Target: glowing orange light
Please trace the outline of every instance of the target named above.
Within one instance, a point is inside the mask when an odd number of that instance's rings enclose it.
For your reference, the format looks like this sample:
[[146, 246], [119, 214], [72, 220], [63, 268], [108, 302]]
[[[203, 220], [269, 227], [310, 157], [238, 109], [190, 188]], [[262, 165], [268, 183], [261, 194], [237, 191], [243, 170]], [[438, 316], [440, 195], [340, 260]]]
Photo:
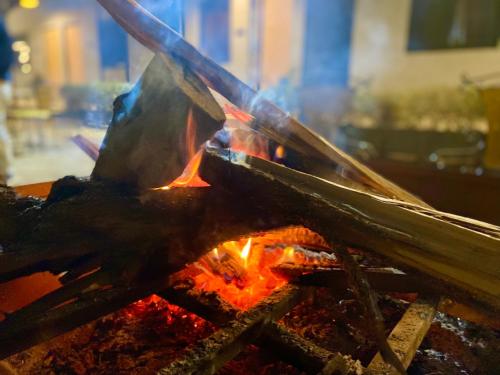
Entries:
[[280, 145], [280, 146], [277, 147], [275, 153], [275, 158], [278, 159], [284, 159], [286, 155], [286, 152], [284, 147]]
[[284, 249], [284, 257], [283, 261], [288, 262], [289, 262], [293, 261], [295, 253], [295, 249], [293, 247], [289, 246]]
[[224, 112], [233, 116], [238, 120], [246, 124], [248, 124], [254, 119], [252, 116], [245, 112], [231, 105], [226, 104], [225, 106], [224, 104]]
[[196, 151], [196, 133], [197, 125], [191, 108], [188, 114], [188, 118], [186, 126], [186, 135], [185, 139], [187, 159], [189, 160], [182, 174], [172, 182], [166, 186], [159, 188], [159, 190], [168, 190], [174, 187], [206, 187], [210, 185], [202, 180], [198, 173], [202, 158], [202, 150]]
[[217, 248], [214, 248], [212, 251], [215, 258], [218, 259], [219, 259], [219, 253]]
[[249, 267], [248, 266], [248, 260], [252, 244], [252, 238], [249, 238], [247, 242], [243, 248], [241, 252], [241, 257], [244, 261], [245, 268]]
[[[329, 249], [328, 245], [322, 237], [306, 228], [302, 227], [289, 227], [263, 233], [255, 234], [250, 238], [245, 238], [234, 241], [227, 241], [219, 244], [208, 253], [179, 273], [175, 278], [182, 280], [189, 278], [193, 279], [196, 288], [209, 292], [214, 292], [229, 303], [240, 309], [246, 310], [268, 296], [277, 288], [284, 286], [289, 281], [286, 277], [273, 271], [274, 267], [284, 263], [292, 262], [296, 264], [312, 264], [312, 256], [320, 251]], [[331, 266], [337, 262], [332, 258], [321, 263], [326, 267]], [[305, 250], [302, 246], [316, 250], [312, 251]]]
[[38, 8], [40, 4], [39, 0], [20, 0], [19, 2], [19, 6], [26, 9], [33, 9]]
[[200, 149], [195, 155], [189, 162], [181, 175], [175, 180], [166, 187], [161, 189], [167, 190], [173, 187], [206, 187], [210, 185], [202, 180], [198, 173], [199, 167], [201, 163], [202, 157], [202, 152]]

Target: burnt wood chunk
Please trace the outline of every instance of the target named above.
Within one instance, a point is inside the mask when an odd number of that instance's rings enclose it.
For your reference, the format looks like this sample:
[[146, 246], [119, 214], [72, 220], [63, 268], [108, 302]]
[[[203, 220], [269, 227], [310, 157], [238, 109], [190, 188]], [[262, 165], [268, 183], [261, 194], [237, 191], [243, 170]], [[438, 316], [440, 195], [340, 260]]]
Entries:
[[225, 115], [204, 83], [188, 68], [163, 55], [156, 55], [149, 65], [142, 77], [130, 93], [118, 97], [114, 104], [114, 115], [100, 151], [100, 155], [92, 174], [92, 179], [105, 180], [128, 184], [144, 189], [164, 186], [180, 175], [195, 151], [217, 131], [221, 128], [225, 120]]

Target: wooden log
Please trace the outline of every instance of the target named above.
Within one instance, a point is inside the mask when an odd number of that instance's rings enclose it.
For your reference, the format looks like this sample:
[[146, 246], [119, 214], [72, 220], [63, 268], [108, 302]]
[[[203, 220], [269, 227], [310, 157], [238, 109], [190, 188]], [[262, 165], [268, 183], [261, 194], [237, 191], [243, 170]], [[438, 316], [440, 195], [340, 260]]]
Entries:
[[[388, 339], [389, 344], [397, 355], [405, 368], [409, 367], [417, 350], [428, 331], [436, 313], [438, 304], [437, 300], [428, 302], [423, 300], [418, 300], [411, 304], [401, 319], [392, 331]], [[380, 375], [400, 374], [393, 367], [384, 362], [379, 352], [367, 367], [370, 374]]]
[[257, 339], [272, 320], [281, 318], [285, 314], [294, 306], [301, 301], [308, 295], [306, 291], [294, 286], [285, 286], [250, 310], [240, 315], [238, 319], [232, 322], [224, 329], [218, 331], [208, 338], [201, 341], [194, 347], [187, 351], [185, 355], [165, 368], [159, 371], [160, 375], [175, 374], [214, 374], [228, 361], [235, 357], [244, 347]]
[[224, 300], [216, 292], [205, 292], [194, 288], [194, 283], [187, 280], [180, 280], [172, 286], [158, 293], [163, 298], [215, 324], [222, 326], [228, 323], [236, 317], [238, 310]]
[[[314, 268], [283, 264], [273, 268], [273, 271], [288, 277], [294, 277], [292, 282], [306, 286], [327, 287], [338, 293], [346, 291], [349, 287], [346, 274], [344, 270], [339, 268], [324, 268], [320, 267]], [[363, 268], [371, 287], [380, 292], [409, 293], [432, 293], [433, 289], [422, 283], [419, 277], [405, 274], [401, 272], [396, 272], [392, 269], [367, 268]]]
[[[49, 270], [55, 273], [66, 271], [93, 254], [99, 253], [104, 259], [103, 264], [109, 264], [122, 269], [130, 276], [135, 263], [148, 272], [173, 272], [196, 259], [219, 243], [248, 233], [288, 225], [288, 219], [275, 216], [263, 219], [257, 203], [253, 208], [236, 196], [230, 196], [213, 188], [190, 188], [166, 190], [151, 190], [140, 196], [119, 186], [66, 179], [56, 184], [48, 201], [41, 209], [35, 207], [36, 217], [31, 218], [23, 229], [26, 235], [17, 237], [17, 242], [0, 254], [0, 280], [5, 281], [31, 273]], [[19, 210], [22, 219], [31, 214], [26, 210]]]
[[[297, 224], [301, 224], [321, 234], [332, 243], [341, 243], [383, 256], [399, 266], [419, 272], [429, 276], [422, 282], [429, 282], [435, 290], [483, 308], [485, 312], [500, 311], [500, 253], [500, 242], [498, 238], [439, 218], [435, 211], [422, 208], [415, 210], [397, 204], [393, 201], [343, 187], [324, 180], [289, 169], [280, 165], [234, 152], [209, 149], [205, 153], [200, 169], [201, 176], [211, 184], [239, 194], [247, 199], [253, 199], [258, 196], [262, 206], [266, 207], [263, 216], [278, 212], [286, 213]], [[436, 278], [442, 281], [435, 283]]]
[[251, 125], [256, 129], [275, 141], [304, 155], [315, 158], [328, 164], [339, 165], [359, 183], [369, 186], [387, 196], [426, 206], [421, 200], [389, 181], [337, 148], [268, 101], [247, 85], [210, 59], [204, 56], [167, 25], [143, 8], [134, 0], [97, 0], [125, 30], [141, 43], [155, 52], [161, 52], [173, 57], [203, 78], [207, 85], [244, 110], [252, 114], [257, 120]]
[[[338, 357], [342, 359], [341, 363], [347, 364], [346, 369], [359, 368], [355, 362], [337, 353], [333, 353], [318, 346], [276, 322], [270, 322], [256, 343], [260, 346], [272, 352], [283, 360], [292, 364], [308, 373], [317, 373], [332, 360]], [[186, 280], [181, 279], [179, 283], [158, 294], [162, 297], [175, 304], [194, 313], [203, 318], [222, 327], [226, 326], [238, 316], [239, 311], [228, 304], [215, 293], [207, 293], [193, 288], [193, 284]], [[341, 373], [350, 373], [346, 371]]]
[[[305, 286], [326, 287], [336, 292], [339, 298], [346, 294], [349, 287], [345, 273], [342, 269], [334, 268], [315, 268], [290, 265], [279, 265], [272, 270], [285, 276], [293, 278], [290, 282]], [[422, 277], [420, 276], [406, 274], [389, 269], [368, 268], [364, 270], [371, 287], [379, 292], [388, 293], [417, 293], [424, 296], [434, 295], [436, 293], [435, 289], [426, 283], [422, 283]], [[466, 305], [459, 303], [448, 298], [442, 298], [438, 307], [438, 311], [454, 317], [462, 319], [480, 325], [489, 327], [496, 330], [500, 329], [500, 320], [497, 315], [485, 314], [478, 310]]]
[[24, 198], [18, 198], [15, 191], [11, 188], [0, 185], [0, 245], [2, 251], [7, 251], [8, 247], [14, 243], [26, 233], [25, 228], [33, 216], [25, 213], [35, 211], [42, 205], [42, 201], [35, 198], [26, 197]]
[[114, 113], [91, 177], [97, 180], [109, 180], [119, 183], [124, 183], [144, 189], [164, 186], [176, 179], [182, 172], [201, 144], [211, 138], [213, 134], [221, 128], [225, 120], [225, 115], [203, 82], [188, 67], [175, 63], [169, 56], [157, 55], [148, 66], [142, 77], [130, 93], [118, 97], [114, 104]]
[[335, 374], [342, 375], [350, 375], [359, 374], [363, 369], [360, 363], [353, 360], [348, 356], [344, 356], [338, 353], [333, 353], [316, 345], [297, 334], [287, 329], [279, 323], [273, 322], [267, 326], [262, 338], [258, 341], [262, 346], [272, 351], [285, 361], [292, 364], [303, 371], [309, 374], [317, 374], [330, 363], [336, 362]]

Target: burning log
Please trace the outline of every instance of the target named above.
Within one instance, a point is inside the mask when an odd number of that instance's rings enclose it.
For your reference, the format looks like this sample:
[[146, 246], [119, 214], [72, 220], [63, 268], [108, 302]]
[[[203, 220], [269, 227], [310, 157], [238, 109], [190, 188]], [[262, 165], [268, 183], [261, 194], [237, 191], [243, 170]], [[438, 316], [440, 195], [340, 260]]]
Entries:
[[[231, 152], [214, 151], [206, 150], [200, 169], [201, 177], [213, 185], [223, 187], [228, 191], [237, 192], [248, 199], [258, 196], [269, 212], [285, 212], [297, 224], [301, 224], [321, 234], [333, 243], [342, 243], [380, 255], [405, 268], [428, 275], [423, 281], [430, 284], [436, 290], [490, 312], [492, 307], [495, 311], [500, 310], [500, 272], [497, 266], [500, 262], [499, 239], [488, 234], [492, 228], [488, 225], [480, 232], [448, 221], [438, 212], [420, 207], [414, 209], [404, 203], [385, 199], [346, 188], [315, 177], [301, 173], [267, 161]], [[431, 283], [438, 278], [441, 282]]]
[[[36, 206], [27, 210], [21, 200], [18, 214], [23, 225], [16, 225], [13, 234], [18, 240], [14, 246], [6, 248], [0, 255], [0, 280], [7, 281], [20, 276], [47, 270], [56, 274], [76, 269], [95, 255], [99, 255], [99, 272], [85, 275], [89, 270], [84, 267], [74, 274], [68, 285], [46, 296], [37, 302], [13, 313], [5, 321], [0, 323], [0, 329], [10, 336], [1, 338], [2, 347], [10, 347], [11, 333], [19, 331], [15, 328], [26, 320], [38, 325], [44, 318], [45, 314], [65, 302], [75, 300], [87, 300], [89, 286], [105, 289], [109, 286], [146, 285], [160, 275], [165, 276], [177, 271], [186, 264], [195, 260], [208, 249], [224, 240], [252, 232], [288, 224], [287, 219], [261, 218], [261, 209], [244, 206], [246, 220], [242, 218], [237, 208], [241, 206], [241, 199], [224, 194], [212, 188], [200, 189], [176, 189], [164, 191], [150, 191], [140, 198], [111, 186], [68, 179], [56, 183], [48, 200], [42, 207]], [[74, 328], [72, 324], [60, 323], [60, 327]], [[4, 202], [10, 202], [11, 194], [7, 192]], [[28, 234], [19, 241], [21, 231]]]
[[177, 63], [165, 55], [156, 55], [139, 81], [130, 93], [118, 97], [114, 104], [114, 112], [113, 119], [109, 127], [91, 178], [98, 180], [109, 180], [134, 186], [144, 189], [164, 186], [180, 176], [186, 166], [202, 144], [221, 128], [225, 120], [225, 115], [203, 82], [189, 68]]
[[97, 0], [125, 30], [142, 44], [155, 52], [160, 52], [174, 58], [188, 67], [205, 81], [207, 85], [236, 105], [254, 116], [256, 121], [251, 124], [253, 128], [263, 133], [269, 138], [286, 147], [294, 150], [306, 158], [314, 158], [332, 167], [327, 168], [327, 175], [331, 175], [331, 169], [335, 165], [339, 165], [360, 185], [365, 185], [391, 198], [398, 198], [405, 201], [428, 207], [425, 203], [408, 192], [389, 181], [337, 148], [268, 101], [264, 99], [255, 91], [229, 72], [199, 52], [176, 32], [139, 5], [136, 0]]

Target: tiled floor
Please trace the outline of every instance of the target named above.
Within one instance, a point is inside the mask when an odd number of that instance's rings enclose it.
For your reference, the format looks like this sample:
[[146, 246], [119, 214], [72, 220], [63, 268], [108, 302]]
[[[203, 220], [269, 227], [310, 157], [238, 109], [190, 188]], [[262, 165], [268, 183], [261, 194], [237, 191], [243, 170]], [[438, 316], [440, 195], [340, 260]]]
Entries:
[[39, 182], [55, 180], [67, 175], [86, 176], [90, 175], [94, 165], [94, 161], [82, 151], [71, 141], [71, 137], [81, 134], [99, 145], [105, 133], [105, 129], [98, 129], [87, 127], [79, 122], [72, 119], [57, 118], [48, 120], [9, 120], [9, 128], [13, 139], [15, 156], [12, 164], [13, 174], [12, 178], [8, 181], [9, 185], [14, 186], [29, 184]]

